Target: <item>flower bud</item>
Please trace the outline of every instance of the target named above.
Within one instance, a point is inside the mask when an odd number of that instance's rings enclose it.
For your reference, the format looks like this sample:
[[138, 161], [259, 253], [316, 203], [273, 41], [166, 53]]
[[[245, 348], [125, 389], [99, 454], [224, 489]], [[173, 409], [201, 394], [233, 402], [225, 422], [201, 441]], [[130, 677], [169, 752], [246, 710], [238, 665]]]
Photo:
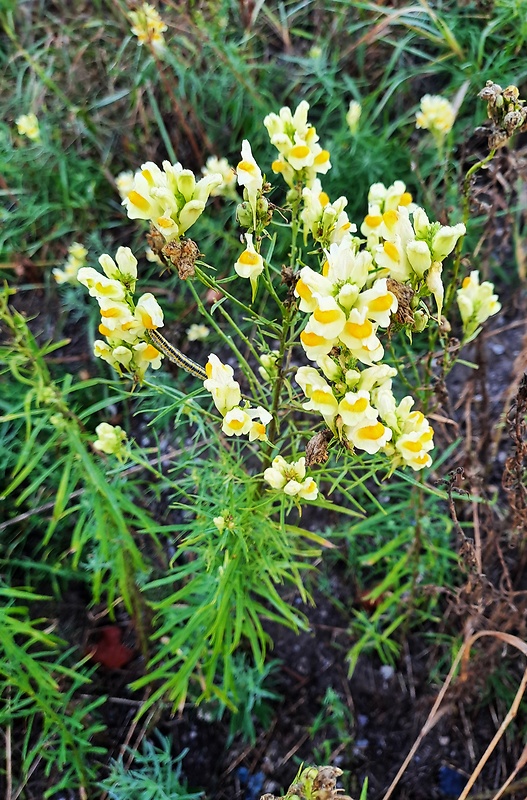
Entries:
[[452, 252], [460, 237], [464, 235], [466, 231], [466, 227], [462, 222], [454, 226], [445, 226], [441, 227], [434, 237], [432, 243], [432, 250], [433, 260], [441, 262], [448, 255]]
[[421, 279], [425, 272], [430, 268], [432, 261], [430, 250], [425, 241], [414, 240], [409, 242], [406, 248], [406, 254], [413, 270]]
[[252, 227], [253, 223], [253, 215], [252, 210], [250, 204], [246, 201], [245, 201], [237, 205], [236, 216], [237, 220], [242, 227], [248, 228]]

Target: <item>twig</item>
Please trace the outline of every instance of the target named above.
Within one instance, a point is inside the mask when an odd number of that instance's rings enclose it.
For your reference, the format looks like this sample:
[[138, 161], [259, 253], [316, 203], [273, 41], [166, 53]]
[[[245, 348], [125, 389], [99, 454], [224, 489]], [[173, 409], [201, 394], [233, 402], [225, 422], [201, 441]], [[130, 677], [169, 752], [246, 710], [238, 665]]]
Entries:
[[[446, 679], [416, 740], [410, 751], [382, 799], [387, 800], [392, 796], [393, 792], [424, 738], [443, 716], [452, 708], [449, 704], [440, 709], [441, 704], [452, 681], [462, 658], [465, 666], [470, 655], [470, 651], [475, 642], [482, 637], [491, 636], [515, 647], [527, 657], [527, 643], [516, 636], [498, 631], [479, 631], [466, 639], [455, 658]], [[458, 800], [465, 800], [469, 791], [505, 730], [516, 714], [527, 685], [527, 669], [526, 669], [516, 696], [502, 724], [473, 773], [467, 785]]]

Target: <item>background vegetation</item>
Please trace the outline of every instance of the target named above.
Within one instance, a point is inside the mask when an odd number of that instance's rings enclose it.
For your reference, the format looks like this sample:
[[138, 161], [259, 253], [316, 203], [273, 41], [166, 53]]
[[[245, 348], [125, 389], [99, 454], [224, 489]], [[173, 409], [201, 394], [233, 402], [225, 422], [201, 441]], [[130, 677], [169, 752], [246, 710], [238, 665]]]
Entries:
[[[130, 34], [129, 5], [119, 0], [76, 1], [0, 0], [0, 269], [3, 278], [0, 398], [0, 678], [1, 776], [7, 800], [48, 797], [177, 798], [249, 798], [290, 785], [300, 761], [332, 763], [346, 770], [345, 784], [356, 797], [368, 775], [370, 799], [382, 796], [419, 731], [459, 648], [479, 629], [501, 634], [477, 640], [443, 701], [441, 720], [398, 790], [400, 798], [458, 796], [513, 701], [525, 667], [510, 637], [525, 638], [525, 466], [526, 358], [524, 285], [525, 141], [521, 134], [503, 148], [474, 184], [464, 266], [496, 281], [505, 310], [492, 329], [467, 357], [480, 368], [457, 367], [447, 382], [436, 372], [436, 461], [423, 482], [401, 474], [382, 484], [372, 467], [357, 468], [357, 489], [337, 500], [357, 517], [327, 511], [290, 517], [290, 548], [269, 539], [265, 517], [253, 516], [254, 541], [240, 581], [219, 614], [211, 568], [242, 544], [212, 535], [202, 521], [226, 509], [253, 508], [250, 484], [230, 480], [241, 470], [236, 450], [211, 463], [206, 421], [198, 407], [199, 384], [166, 369], [136, 393], [91, 356], [98, 319], [81, 286], [57, 286], [51, 270], [63, 264], [72, 241], [84, 243], [92, 267], [100, 253], [129, 245], [140, 259], [143, 281], [164, 305], [170, 339], [201, 364], [223, 341], [218, 333], [205, 343], [188, 343], [185, 332], [207, 301], [145, 259], [144, 231], [124, 216], [114, 178], [148, 160], [178, 160], [198, 174], [210, 154], [222, 155], [235, 165], [244, 137], [269, 164], [273, 156], [262, 121], [265, 114], [308, 100], [311, 118], [332, 155], [333, 168], [324, 183], [332, 196], [347, 195], [350, 220], [363, 219], [369, 184], [403, 179], [421, 206], [444, 223], [461, 219], [462, 181], [469, 167], [486, 155], [485, 104], [476, 96], [488, 79], [526, 89], [527, 17], [523, 0], [375, 4], [367, 2], [165, 2], [158, 7], [167, 25], [168, 56], [161, 63]], [[521, 707], [480, 777], [472, 797], [492, 797], [510, 775], [507, 796], [524, 797], [525, 710]], [[239, 234], [232, 211], [215, 199], [213, 213], [200, 220], [193, 236], [223, 277], [231, 272]], [[455, 127], [442, 153], [427, 133], [415, 129], [415, 112], [424, 93], [443, 94], [459, 108]], [[135, 442], [126, 465], [103, 457], [93, 449], [95, 426], [104, 421], [123, 426]], [[41, 142], [19, 136], [14, 120], [31, 110], [39, 117]], [[363, 105], [358, 131], [352, 136], [345, 117], [351, 99]], [[240, 596], [245, 615], [243, 633], [228, 622]], [[410, 365], [420, 351], [405, 349], [395, 341], [398, 357]], [[327, 479], [338, 486], [338, 469]]]

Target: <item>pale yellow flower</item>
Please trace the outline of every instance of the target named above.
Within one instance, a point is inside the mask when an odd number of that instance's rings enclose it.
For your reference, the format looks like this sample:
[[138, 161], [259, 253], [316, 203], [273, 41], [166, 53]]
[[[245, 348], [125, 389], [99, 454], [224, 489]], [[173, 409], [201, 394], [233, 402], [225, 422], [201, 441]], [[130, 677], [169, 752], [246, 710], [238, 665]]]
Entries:
[[235, 272], [241, 277], [250, 279], [252, 290], [252, 300], [254, 301], [257, 289], [258, 279], [264, 268], [264, 262], [263, 258], [255, 249], [253, 243], [253, 238], [252, 234], [245, 234], [246, 244], [246, 248], [239, 256], [234, 265]]
[[133, 190], [134, 174], [132, 171], [123, 171], [117, 175], [116, 180], [115, 178], [117, 190], [122, 200], [126, 198], [129, 192]]
[[167, 30], [167, 26], [163, 21], [156, 9], [150, 3], [144, 3], [139, 10], [129, 14], [132, 25], [131, 31], [137, 37], [139, 46], [149, 44], [157, 55], [162, 55], [166, 48], [163, 33]]
[[208, 378], [204, 382], [204, 388], [212, 394], [214, 403], [216, 407], [222, 416], [226, 415], [229, 411], [239, 405], [241, 401], [241, 392], [239, 384], [233, 378], [234, 370], [228, 365], [223, 364], [215, 354], [211, 354], [205, 367]]
[[142, 341], [132, 346], [134, 354], [135, 372], [142, 380], [148, 366], [155, 370], [159, 369], [162, 363], [163, 355], [152, 344]]
[[252, 426], [252, 418], [247, 412], [239, 407], [234, 407], [225, 414], [222, 425], [222, 431], [227, 435], [241, 436], [241, 435], [249, 433]]
[[451, 129], [454, 123], [456, 114], [452, 105], [447, 99], [438, 95], [427, 95], [423, 96], [420, 102], [421, 109], [416, 115], [416, 127], [429, 130], [440, 145]]
[[62, 269], [57, 268], [52, 270], [53, 276], [58, 284], [69, 283], [77, 283], [77, 277], [79, 270], [83, 267], [86, 262], [87, 250], [83, 245], [77, 242], [73, 242], [68, 249], [68, 258]]
[[494, 292], [494, 286], [491, 282], [485, 281], [479, 284], [479, 272], [475, 270], [463, 280], [462, 288], [457, 291], [457, 302], [459, 307], [463, 325], [464, 339], [469, 340], [475, 338], [481, 325], [491, 316], [499, 312], [501, 308], [498, 297]]
[[119, 426], [113, 426], [108, 423], [102, 422], [96, 428], [97, 439], [93, 444], [94, 449], [98, 450], [107, 454], [112, 454], [121, 457], [124, 455], [125, 449], [124, 443], [127, 437], [125, 431]]
[[214, 187], [211, 192], [211, 196], [220, 196], [236, 198], [236, 171], [228, 162], [224, 157], [220, 158], [216, 156], [210, 156], [207, 160], [205, 165], [202, 169], [202, 174], [205, 176], [220, 174], [222, 177], [222, 183]]
[[111, 279], [90, 267], [82, 267], [77, 274], [77, 281], [89, 289], [89, 295], [98, 299], [102, 297], [120, 301], [125, 299], [125, 289], [120, 281]]
[[372, 455], [378, 452], [391, 440], [393, 433], [391, 429], [383, 425], [380, 421], [369, 423], [361, 424], [356, 427], [348, 426], [344, 428], [346, 436], [353, 446], [366, 452]]
[[188, 341], [203, 341], [208, 337], [210, 333], [210, 329], [206, 325], [194, 323], [187, 329], [186, 333]]
[[353, 100], [350, 101], [348, 111], [346, 115], [346, 120], [348, 124], [351, 134], [355, 135], [357, 132], [362, 111], [362, 105], [357, 101]]
[[18, 129], [18, 133], [25, 136], [31, 140], [36, 142], [40, 141], [40, 132], [38, 119], [34, 113], [30, 113], [28, 114], [24, 114], [18, 117], [15, 121]]
[[163, 312], [159, 304], [152, 293], [145, 293], [138, 300], [135, 310], [135, 316], [147, 330], [154, 330], [163, 326]]
[[315, 500], [318, 494], [318, 489], [315, 482], [312, 478], [305, 478], [305, 457], [301, 457], [298, 461], [289, 463], [281, 456], [276, 456], [272, 462], [272, 466], [264, 471], [264, 479], [273, 489], [282, 491], [286, 494], [293, 497], [297, 496], [302, 499]]

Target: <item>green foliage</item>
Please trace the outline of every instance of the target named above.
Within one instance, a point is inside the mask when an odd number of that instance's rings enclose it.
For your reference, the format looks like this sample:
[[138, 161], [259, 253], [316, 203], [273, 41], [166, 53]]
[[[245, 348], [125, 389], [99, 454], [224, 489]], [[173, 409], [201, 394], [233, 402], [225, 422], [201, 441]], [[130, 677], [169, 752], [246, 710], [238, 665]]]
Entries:
[[2, 632], [0, 647], [0, 696], [2, 700], [0, 723], [3, 727], [23, 726], [25, 736], [16, 744], [14, 761], [18, 769], [16, 774], [23, 786], [28, 775], [38, 766], [51, 778], [52, 788], [43, 795], [47, 797], [65, 788], [87, 787], [97, 775], [97, 760], [106, 751], [92, 743], [92, 738], [105, 727], [96, 718], [96, 711], [106, 700], [102, 696], [90, 701], [81, 700], [79, 696], [90, 682], [90, 675], [83, 662], [75, 663], [73, 653], [64, 649], [64, 643], [46, 630], [42, 619], [31, 618], [29, 605], [47, 599], [25, 589], [2, 588], [0, 590], [0, 625]]
[[354, 721], [352, 712], [335, 689], [328, 687], [322, 700], [321, 709], [315, 717], [309, 729], [312, 739], [318, 741], [322, 739], [323, 743], [314, 750], [313, 756], [316, 763], [331, 763], [331, 753], [338, 748], [341, 750], [346, 749], [350, 746], [353, 740]]
[[[179, 491], [191, 497], [191, 504], [177, 504], [187, 514], [185, 523], [174, 526], [174, 532], [182, 534], [171, 566], [163, 576], [146, 584], [144, 590], [156, 612], [154, 637], [160, 644], [145, 676], [134, 683], [136, 689], [155, 682], [160, 685], [150, 696], [144, 710], [161, 697], [167, 696], [176, 708], [185, 699], [191, 680], [196, 678], [198, 669], [204, 680], [204, 698], [215, 693], [227, 707], [237, 703], [238, 691], [235, 652], [244, 641], [248, 643], [258, 670], [263, 673], [265, 654], [270, 641], [262, 623], [265, 619], [281, 623], [295, 630], [306, 626], [304, 620], [282, 597], [278, 586], [291, 583], [306, 598], [299, 571], [308, 566], [304, 561], [319, 551], [295, 543], [269, 513], [269, 498], [260, 496], [258, 483], [246, 480], [239, 453], [219, 452], [214, 472], [193, 452], [189, 461], [190, 475], [180, 479]], [[221, 531], [212, 520], [221, 515], [227, 522]]]
[[282, 701], [282, 696], [273, 691], [274, 675], [281, 663], [276, 660], [267, 662], [261, 671], [242, 653], [235, 653], [232, 659], [233, 685], [236, 689], [236, 695], [231, 691], [228, 705], [222, 701], [219, 696], [208, 702], [204, 707], [204, 715], [211, 715], [213, 719], [221, 720], [227, 715], [229, 722], [229, 733], [226, 745], [230, 745], [238, 734], [244, 743], [255, 744], [257, 736], [255, 722], [264, 730], [268, 729], [273, 713], [272, 701]]
[[112, 762], [110, 774], [99, 786], [107, 792], [111, 800], [197, 800], [202, 796], [202, 792], [194, 793], [187, 790], [185, 781], [182, 777], [182, 762], [187, 752], [186, 749], [175, 758], [171, 751], [171, 740], [157, 733], [158, 745], [148, 740], [144, 740], [141, 753], [136, 751], [131, 752], [134, 768], [130, 768], [130, 758], [123, 756]]

